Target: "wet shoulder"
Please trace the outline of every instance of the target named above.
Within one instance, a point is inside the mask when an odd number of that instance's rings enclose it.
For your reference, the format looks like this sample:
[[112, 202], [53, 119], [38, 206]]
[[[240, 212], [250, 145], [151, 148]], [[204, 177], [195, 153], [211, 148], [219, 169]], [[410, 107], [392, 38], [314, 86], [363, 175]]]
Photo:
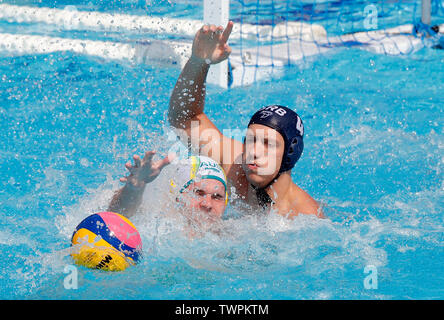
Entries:
[[320, 217], [324, 217], [320, 206], [316, 200], [312, 197], [304, 190], [295, 184], [294, 185], [291, 194], [291, 199], [293, 199], [291, 206], [291, 211], [300, 214], [312, 214]]

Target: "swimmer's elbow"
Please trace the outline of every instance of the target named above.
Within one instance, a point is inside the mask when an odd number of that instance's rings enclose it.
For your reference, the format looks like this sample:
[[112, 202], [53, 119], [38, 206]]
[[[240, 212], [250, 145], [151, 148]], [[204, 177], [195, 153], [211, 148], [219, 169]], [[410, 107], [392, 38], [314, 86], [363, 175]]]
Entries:
[[184, 110], [180, 112], [178, 112], [173, 108], [171, 106], [168, 112], [167, 117], [169, 124], [175, 128], [180, 129], [185, 129], [187, 128], [187, 124], [194, 115], [188, 110]]
[[170, 125], [176, 128], [180, 128], [180, 124], [181, 122], [179, 121], [177, 116], [172, 116], [171, 113], [168, 113], [167, 118]]
[[180, 117], [173, 115], [168, 114], [168, 117], [167, 117], [169, 124], [173, 127], [177, 129], [186, 129], [186, 121]]

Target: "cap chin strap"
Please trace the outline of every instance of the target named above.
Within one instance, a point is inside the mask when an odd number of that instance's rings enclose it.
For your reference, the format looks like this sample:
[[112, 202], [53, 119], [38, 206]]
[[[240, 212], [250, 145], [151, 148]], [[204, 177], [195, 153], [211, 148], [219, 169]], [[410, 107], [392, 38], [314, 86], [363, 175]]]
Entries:
[[259, 188], [251, 184], [252, 187], [256, 194], [257, 199], [260, 206], [264, 208], [266, 208], [269, 204], [273, 204], [275, 203], [271, 198], [266, 191], [266, 189], [270, 187], [273, 183], [275, 183], [280, 176], [282, 172], [278, 172], [278, 174], [265, 186], [261, 188]]
[[271, 185], [277, 181], [283, 171], [284, 172], [290, 170], [294, 167], [294, 165], [289, 168], [285, 168], [284, 164], [281, 164], [281, 167], [279, 171], [273, 179], [265, 186], [261, 188], [256, 187], [252, 183], [251, 185], [256, 194], [257, 199], [261, 207], [266, 208], [269, 204], [273, 204], [275, 203], [271, 198], [266, 191], [266, 189], [270, 187]]

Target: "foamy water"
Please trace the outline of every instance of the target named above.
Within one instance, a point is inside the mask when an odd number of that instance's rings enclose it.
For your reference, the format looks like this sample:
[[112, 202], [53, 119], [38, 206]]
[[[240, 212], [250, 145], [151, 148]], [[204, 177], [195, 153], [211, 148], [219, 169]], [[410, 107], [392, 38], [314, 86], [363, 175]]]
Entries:
[[[164, 186], [168, 181], [168, 169], [151, 185], [138, 214], [131, 219], [141, 234], [144, 250], [142, 263], [116, 274], [78, 267], [78, 290], [64, 288], [65, 267], [74, 264], [69, 255], [71, 235], [78, 223], [90, 214], [106, 210], [113, 193], [122, 186], [117, 180], [126, 173], [124, 163], [152, 148], [164, 156], [174, 142], [168, 139], [168, 126], [165, 118], [169, 97], [180, 70], [120, 65], [68, 53], [0, 58], [0, 162], [2, 171], [0, 197], [0, 297], [7, 299], [26, 298], [59, 299], [404, 299], [412, 298], [433, 299], [443, 298], [443, 188], [442, 169], [444, 164], [442, 119], [443, 51], [426, 49], [404, 58], [380, 56], [354, 49], [337, 51], [289, 70], [283, 78], [227, 91], [208, 88], [206, 112], [219, 128], [243, 130], [250, 116], [261, 106], [276, 103], [291, 106], [301, 115], [306, 129], [304, 153], [292, 173], [293, 180], [323, 205], [326, 219], [302, 216], [289, 220], [277, 215], [245, 214], [243, 206], [230, 206], [218, 229], [191, 240], [184, 231], [187, 223], [174, 213], [175, 205]], [[364, 282], [368, 265], [377, 268], [378, 289], [367, 289]]]

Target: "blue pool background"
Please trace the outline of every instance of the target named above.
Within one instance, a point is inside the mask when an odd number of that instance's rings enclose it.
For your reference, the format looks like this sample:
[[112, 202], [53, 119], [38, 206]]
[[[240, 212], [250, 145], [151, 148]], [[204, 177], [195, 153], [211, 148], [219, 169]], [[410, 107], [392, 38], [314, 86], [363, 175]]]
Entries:
[[[166, 175], [160, 176], [143, 206], [144, 213], [131, 219], [140, 231], [144, 246], [144, 260], [140, 264], [119, 274], [79, 268], [79, 287], [75, 291], [64, 288], [64, 268], [73, 263], [67, 252], [71, 234], [76, 225], [89, 214], [105, 210], [114, 191], [120, 186], [118, 178], [125, 174], [124, 165], [133, 155], [153, 148], [165, 155], [171, 143], [165, 118], [169, 97], [180, 70], [120, 64], [67, 53], [13, 57], [0, 54], [0, 185], [0, 298], [11, 299], [438, 299], [444, 298], [443, 203], [443, 162], [444, 51], [426, 48], [406, 57], [392, 57], [372, 54], [355, 48], [344, 48], [319, 57], [301, 66], [289, 68], [283, 78], [225, 91], [209, 87], [206, 110], [219, 128], [244, 129], [252, 113], [260, 106], [275, 103], [291, 106], [302, 116], [306, 130], [304, 154], [293, 171], [293, 180], [325, 206], [326, 221], [302, 216], [290, 221], [277, 216], [247, 216], [223, 221], [230, 236], [208, 235], [190, 242], [166, 216], [157, 201]], [[88, 2], [91, 10], [139, 13], [145, 9], [135, 2]], [[364, 288], [364, 268], [370, 265], [377, 267], [379, 288], [371, 290]], [[2, 31], [23, 28], [25, 33], [39, 29], [1, 22]], [[198, 1], [184, 5], [182, 14], [197, 15]], [[172, 12], [169, 2], [153, 1], [161, 12]], [[43, 1], [41, 6], [54, 6], [53, 2]], [[230, 208], [229, 213], [237, 212], [237, 208]], [[56, 2], [61, 6], [72, 3]]]

